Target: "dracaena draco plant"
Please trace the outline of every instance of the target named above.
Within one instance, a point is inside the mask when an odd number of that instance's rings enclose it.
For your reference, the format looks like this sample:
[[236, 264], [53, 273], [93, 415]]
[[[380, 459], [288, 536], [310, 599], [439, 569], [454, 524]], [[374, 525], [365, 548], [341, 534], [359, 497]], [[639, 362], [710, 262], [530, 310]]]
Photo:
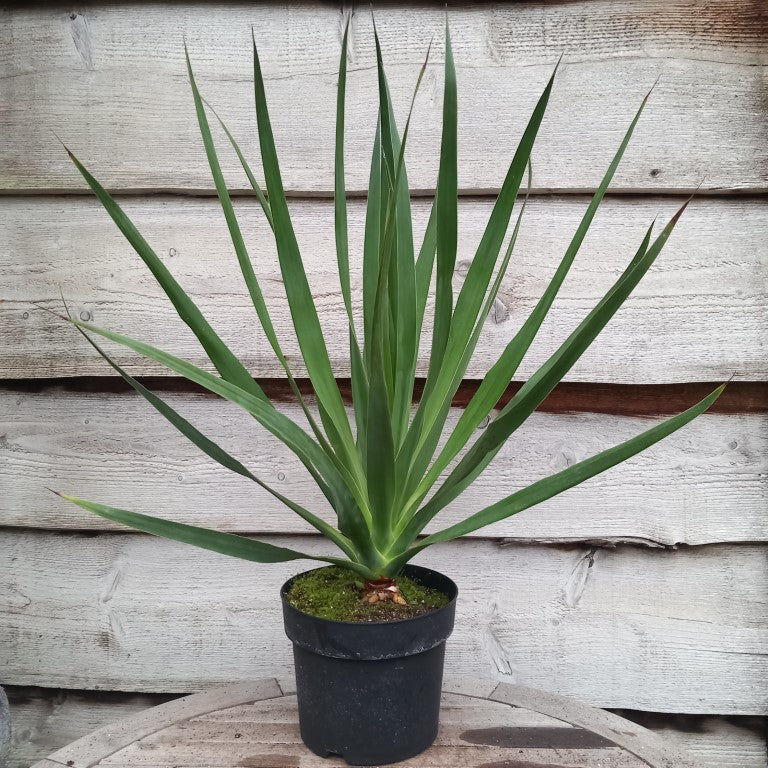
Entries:
[[[470, 438], [494, 410], [535, 338], [574, 261], [646, 104], [643, 99], [542, 297], [486, 375], [440, 448], [452, 400], [465, 374], [508, 265], [526, 203], [520, 187], [530, 176], [530, 157], [554, 83], [553, 72], [522, 134], [462, 287], [454, 296], [452, 285], [457, 249], [457, 78], [446, 25], [442, 135], [436, 196], [419, 248], [414, 242], [405, 154], [411, 112], [400, 137], [396, 125], [377, 35], [378, 115], [371, 162], [363, 250], [362, 302], [357, 307], [351, 290], [344, 171], [344, 133], [347, 33], [343, 37], [338, 81], [335, 142], [335, 239], [341, 290], [348, 330], [353, 409], [350, 419], [337, 384], [286, 201], [255, 40], [253, 44], [255, 107], [266, 191], [261, 189], [237, 142], [199, 92], [186, 48], [186, 63], [204, 148], [237, 260], [260, 324], [308, 421], [308, 432], [276, 407], [177, 282], [120, 206], [70, 151], [71, 159], [101, 203], [162, 287], [183, 321], [191, 328], [216, 370], [217, 375], [136, 339], [69, 317], [113, 369], [166, 419], [214, 461], [256, 483], [336, 545], [339, 556], [312, 555], [241, 536], [174, 522], [69, 496], [63, 497], [101, 516], [139, 530], [250, 561], [267, 562], [312, 559], [344, 566], [370, 581], [395, 578], [404, 565], [427, 546], [464, 536], [540, 503], [632, 457], [682, 427], [709, 408], [723, 390], [722, 385], [691, 408], [617, 445], [515, 492], [449, 526], [423, 530], [484, 471], [506, 441], [538, 407], [604, 328], [657, 258], [683, 212], [685, 204], [654, 238], [651, 223], [624, 272], [570, 335], [494, 417], [471, 446]], [[335, 512], [336, 526], [274, 489], [119, 366], [92, 337], [102, 337], [132, 350], [238, 406], [297, 455]], [[210, 129], [209, 114], [219, 121], [253, 188], [274, 238], [292, 322], [317, 405], [311, 407], [300, 391], [277, 336], [224, 179]], [[435, 296], [428, 367], [418, 405], [413, 406], [419, 344], [433, 272]], [[417, 80], [414, 99], [427, 64], [425, 60]], [[516, 221], [505, 245], [514, 212]]]

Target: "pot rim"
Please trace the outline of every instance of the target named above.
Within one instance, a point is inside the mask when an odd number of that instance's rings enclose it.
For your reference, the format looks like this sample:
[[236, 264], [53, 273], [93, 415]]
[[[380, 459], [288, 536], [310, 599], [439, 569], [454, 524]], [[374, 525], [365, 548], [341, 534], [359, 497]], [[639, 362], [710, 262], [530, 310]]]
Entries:
[[388, 621], [346, 621], [329, 619], [311, 614], [297, 608], [287, 600], [287, 589], [296, 578], [307, 573], [337, 566], [330, 565], [313, 568], [295, 574], [285, 581], [280, 590], [280, 595], [283, 605], [296, 612], [313, 620], [333, 625], [362, 627], [371, 626], [401, 626], [424, 618], [428, 616], [436, 616], [445, 611], [453, 609], [458, 597], [458, 587], [452, 579], [441, 572], [433, 569], [408, 563], [402, 569], [414, 569], [418, 571], [426, 571], [437, 574], [447, 580], [454, 594], [448, 595], [449, 600], [446, 604], [434, 610], [414, 616]]

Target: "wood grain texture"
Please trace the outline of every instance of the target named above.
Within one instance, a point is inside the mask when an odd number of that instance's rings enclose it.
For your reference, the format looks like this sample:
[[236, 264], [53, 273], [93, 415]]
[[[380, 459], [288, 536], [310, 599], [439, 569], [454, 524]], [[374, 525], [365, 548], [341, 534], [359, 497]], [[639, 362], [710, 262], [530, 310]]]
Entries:
[[621, 710], [616, 713], [657, 733], [666, 739], [675, 741], [703, 765], [726, 768], [768, 768], [768, 748], [765, 742], [768, 731], [768, 721], [764, 718], [693, 716], [649, 713]]
[[[294, 695], [241, 703], [252, 682], [231, 687], [225, 696], [216, 689], [172, 702], [102, 730], [51, 755], [51, 762], [85, 767], [150, 765], [160, 768], [175, 766], [280, 766], [284, 768], [315, 768], [346, 765], [338, 755], [325, 759], [310, 754], [301, 744]], [[564, 708], [578, 709], [585, 721], [610, 719], [610, 738], [542, 716], [524, 704], [514, 708], [487, 699], [447, 693], [443, 696], [441, 726], [434, 744], [429, 749], [407, 761], [414, 768], [465, 768], [471, 765], [495, 765], [514, 755], [515, 764], [546, 766], [598, 765], [607, 768], [666, 768], [672, 764], [681, 768], [695, 768], [689, 757], [654, 734], [622, 718], [554, 696]], [[178, 710], [193, 707], [209, 710], [194, 717], [178, 717]], [[520, 686], [501, 685], [507, 691], [526, 691]]]
[[[735, 376], [740, 380], [768, 380], [768, 208], [761, 200], [694, 200], [654, 267], [589, 350], [567, 375], [569, 381], [636, 383], [719, 381]], [[204, 362], [197, 340], [176, 314], [152, 276], [95, 201], [88, 199], [0, 198], [0, 314], [4, 343], [0, 349], [0, 378], [104, 375], [112, 371], [69, 325], [32, 303], [61, 312], [60, 290], [78, 316], [155, 344], [200, 364]], [[283, 375], [261, 330], [239, 273], [218, 202], [162, 197], [125, 199], [125, 208], [222, 336], [258, 377]], [[651, 220], [672, 216], [679, 200], [629, 198], [608, 200], [595, 221], [565, 285], [516, 379], [526, 378], [552, 353], [605, 293], [629, 261]], [[546, 287], [586, 206], [586, 198], [532, 201], [515, 254], [467, 375], [482, 377], [523, 322]], [[348, 376], [348, 348], [334, 252], [332, 205], [319, 201], [301, 201], [292, 206], [296, 227], [336, 374]], [[247, 238], [279, 336], [298, 376], [303, 371], [286, 304], [272, 236], [252, 200], [240, 205]], [[455, 282], [458, 291], [491, 210], [488, 201], [467, 201], [460, 207], [460, 243]], [[349, 209], [353, 296], [359, 296], [364, 205], [358, 201]], [[164, 374], [166, 370], [121, 348], [118, 357], [135, 374]], [[422, 200], [414, 206], [415, 231], [422, 232], [430, 204]], [[426, 349], [422, 349], [420, 372], [426, 371]], [[422, 333], [425, 344], [431, 336], [429, 322]]]
[[[6, 489], [0, 501], [0, 525], [60, 529], [127, 530], [52, 496], [46, 488], [182, 521], [236, 532], [309, 532], [309, 526], [252, 483], [223, 469], [188, 442], [135, 393], [87, 393], [52, 387], [38, 393], [0, 387], [0, 484]], [[656, 546], [694, 545], [730, 541], [768, 541], [768, 516], [764, 512], [768, 489], [768, 414], [707, 414], [647, 452], [558, 497], [478, 533], [521, 540], [558, 541], [578, 540], [631, 541]], [[652, 423], [649, 419], [595, 414], [535, 413], [520, 433], [510, 440], [484, 474], [435, 521], [442, 528], [536, 480], [643, 431]], [[296, 458], [233, 405], [194, 393], [169, 393], [164, 399], [243, 462], [263, 480], [332, 521], [333, 515], [319, 490]], [[307, 425], [297, 405], [284, 402], [278, 407], [298, 422]], [[447, 435], [461, 412], [454, 408], [446, 430]]]
[[[5, 93], [0, 130], [11, 139], [0, 148], [0, 188], [8, 190], [82, 190], [82, 182], [49, 130], [55, 129], [111, 189], [209, 191], [213, 188], [198, 135], [183, 61], [182, 38], [188, 41], [202, 91], [211, 97], [250, 156], [256, 157], [249, 30], [253, 24], [261, 51], [271, 109], [287, 186], [294, 191], [328, 194], [332, 188], [333, 104], [343, 19], [338, 6], [318, 4], [187, 3], [84, 3], [76, 11], [51, 3], [5, 10], [0, 28], [0, 57]], [[705, 190], [766, 190], [768, 174], [764, 119], [767, 22], [760, 0], [732, 0], [727, 3], [679, 0], [601, 0], [585, 3], [455, 5], [450, 14], [459, 85], [459, 184], [464, 191], [487, 191], [499, 185], [525, 122], [561, 52], [566, 58], [534, 155], [537, 189], [581, 190], [595, 187], [644, 93], [662, 77], [616, 181], [617, 189], [649, 191], [692, 189], [702, 183]], [[417, 103], [408, 159], [412, 187], [432, 190], [436, 177], [441, 109], [442, 7], [381, 6], [377, 14], [397, 117], [402, 120], [430, 40], [434, 37], [433, 60]], [[375, 121], [375, 70], [370, 14], [363, 8], [352, 17], [348, 86], [347, 181], [350, 190], [364, 190]], [[226, 152], [225, 175], [235, 188], [247, 186], [231, 155]]]
[[166, 694], [128, 694], [117, 692], [88, 692], [19, 687], [11, 687], [9, 690], [13, 721], [13, 739], [7, 768], [26, 768], [57, 750], [97, 729], [168, 701], [175, 696]]
[[[165, 702], [169, 699], [169, 694], [142, 694], [56, 690], [11, 686], [8, 691], [14, 717], [14, 741], [7, 768], [26, 768], [36, 761], [101, 727]], [[684, 749], [703, 766], [714, 768], [768, 768], [764, 718], [673, 715], [621, 710], [620, 715], [653, 731]], [[520, 710], [510, 713], [517, 715], [516, 724], [534, 725], [533, 720], [520, 721]], [[449, 687], [454, 688], [453, 679], [445, 681]], [[496, 685], [490, 680], [490, 691]]]
[[[50, 756], [52, 762], [75, 765], [79, 768], [89, 768], [111, 760], [124, 753], [124, 749], [165, 732], [170, 728], [181, 727], [209, 714], [241, 704], [255, 702], [266, 706], [270, 700], [283, 699], [283, 691], [275, 678], [263, 678], [219, 687], [208, 691], [176, 699], [154, 708], [145, 710], [92, 733]], [[226, 744], [220, 744], [220, 750], [226, 752]], [[162, 760], [158, 750], [155, 758]]]
[[[497, 678], [571, 696], [592, 705], [690, 713], [766, 714], [768, 706], [763, 680], [768, 672], [767, 610], [768, 559], [761, 545], [716, 545], [671, 553], [624, 547], [614, 551], [583, 547], [540, 548], [473, 540], [430, 548], [418, 560], [426, 566], [448, 568], [461, 590], [456, 630], [447, 647], [447, 671]], [[290, 647], [281, 630], [278, 586], [301, 566], [289, 564], [255, 568], [249, 564], [140, 535], [84, 535], [4, 530], [0, 543], [0, 558], [8, 564], [1, 594], [5, 619], [0, 629], [0, 673], [7, 684], [146, 691], [187, 691], [222, 682], [282, 673], [290, 667]], [[324, 545], [313, 538], [270, 539], [315, 552]]]
[[[325, 761], [308, 753], [299, 739], [295, 695], [266, 696], [248, 693], [263, 680], [203, 692], [150, 709], [93, 733], [51, 755], [49, 762], [87, 768], [103, 765], [203, 766], [248, 765], [317, 768], [323, 765], [344, 765], [338, 757]], [[547, 758], [547, 765], [595, 762], [606, 768], [638, 768], [642, 766], [694, 768], [686, 756], [652, 733], [624, 719], [578, 704], [586, 716], [613, 718], [617, 741], [626, 737], [624, 731], [637, 731], [635, 749], [622, 749], [586, 729], [575, 728], [524, 707], [514, 708], [485, 699], [447, 693], [443, 696], [441, 727], [435, 744], [424, 753], [407, 761], [412, 766], [468, 766], [484, 760], [486, 765], [509, 756], [512, 748], [517, 762], [531, 764]]]
[[[537, 712], [570, 724], [576, 732], [581, 731], [614, 744], [621, 748], [622, 753], [628, 753], [642, 760], [645, 764], [661, 768], [670, 764], [678, 765], [682, 768], [694, 768], [690, 758], [672, 745], [650, 734], [647, 730], [608, 711], [585, 706], [582, 702], [526, 686], [510, 684], [501, 682], [489, 697], [493, 702], [501, 702], [515, 708], [521, 707]], [[593, 757], [591, 761], [600, 766], [600, 760]]]

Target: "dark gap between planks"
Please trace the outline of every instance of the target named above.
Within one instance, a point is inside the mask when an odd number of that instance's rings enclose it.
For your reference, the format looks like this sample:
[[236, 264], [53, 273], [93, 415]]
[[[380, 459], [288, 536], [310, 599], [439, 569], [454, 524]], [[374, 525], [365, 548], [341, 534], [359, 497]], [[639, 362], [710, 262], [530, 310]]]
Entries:
[[[558, 385], [537, 410], [548, 413], [567, 413], [588, 412], [614, 415], [651, 417], [677, 413], [691, 406], [709, 394], [720, 382], [657, 384], [633, 384], [566, 382]], [[38, 394], [54, 388], [70, 392], [93, 393], [123, 393], [133, 391], [121, 378], [105, 376], [25, 379], [9, 379], [0, 381], [0, 389]], [[713, 413], [731, 414], [768, 413], [768, 382], [730, 382], [724, 393], [711, 409]], [[150, 389], [159, 393], [196, 393], [213, 398], [217, 396], [182, 378], [174, 377], [149, 376], [137, 378]], [[294, 398], [286, 379], [262, 378], [257, 380], [269, 398], [276, 402], [293, 402]], [[452, 402], [455, 407], [465, 407], [480, 384], [480, 380], [466, 379], [460, 386]], [[351, 403], [352, 388], [349, 378], [339, 378], [338, 383], [344, 402]], [[523, 383], [515, 382], [508, 386], [498, 405], [503, 407], [521, 387]], [[310, 396], [313, 392], [309, 378], [298, 378], [299, 391]], [[424, 378], [418, 378], [415, 386], [414, 399], [418, 400], [424, 385]]]
[[[639, 187], [616, 188], [608, 191], [603, 199], [634, 199], [688, 197], [711, 199], [764, 201], [768, 196], [768, 186], [746, 187], [714, 187], [710, 188], [674, 187], [665, 188]], [[140, 197], [155, 198], [187, 198], [216, 199], [216, 190], [211, 188], [177, 187], [124, 187], [110, 190], [115, 199]], [[0, 197], [49, 197], [53, 196], [93, 198], [93, 194], [85, 187], [0, 188]], [[554, 188], [533, 187], [529, 193], [533, 198], [570, 200], [584, 198], [586, 202], [594, 195], [595, 189], [590, 187]], [[333, 203], [333, 190], [285, 190], [286, 197], [293, 202], [309, 201]], [[476, 187], [457, 190], [461, 202], [472, 202], [493, 201], [499, 194], [500, 189]], [[256, 199], [256, 194], [249, 188], [231, 187], [229, 192], [233, 199]], [[434, 199], [435, 189], [410, 189], [412, 199]], [[366, 200], [368, 192], [363, 189], [346, 191], [347, 200]]]

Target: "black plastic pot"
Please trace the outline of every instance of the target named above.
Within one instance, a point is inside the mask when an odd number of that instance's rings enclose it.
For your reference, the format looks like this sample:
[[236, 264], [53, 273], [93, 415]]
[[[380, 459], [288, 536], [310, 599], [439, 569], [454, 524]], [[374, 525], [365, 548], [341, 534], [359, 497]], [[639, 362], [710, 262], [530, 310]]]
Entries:
[[444, 659], [445, 641], [453, 630], [457, 589], [453, 581], [439, 572], [409, 564], [403, 569], [406, 575], [449, 596], [449, 603], [437, 610], [417, 617], [391, 622], [341, 622], [318, 618], [297, 610], [286, 601], [293, 578], [283, 585], [281, 593], [286, 634], [293, 643], [301, 737], [310, 750], [323, 757], [337, 755], [352, 765], [378, 765], [396, 762], [415, 756], [430, 746], [437, 734]]

